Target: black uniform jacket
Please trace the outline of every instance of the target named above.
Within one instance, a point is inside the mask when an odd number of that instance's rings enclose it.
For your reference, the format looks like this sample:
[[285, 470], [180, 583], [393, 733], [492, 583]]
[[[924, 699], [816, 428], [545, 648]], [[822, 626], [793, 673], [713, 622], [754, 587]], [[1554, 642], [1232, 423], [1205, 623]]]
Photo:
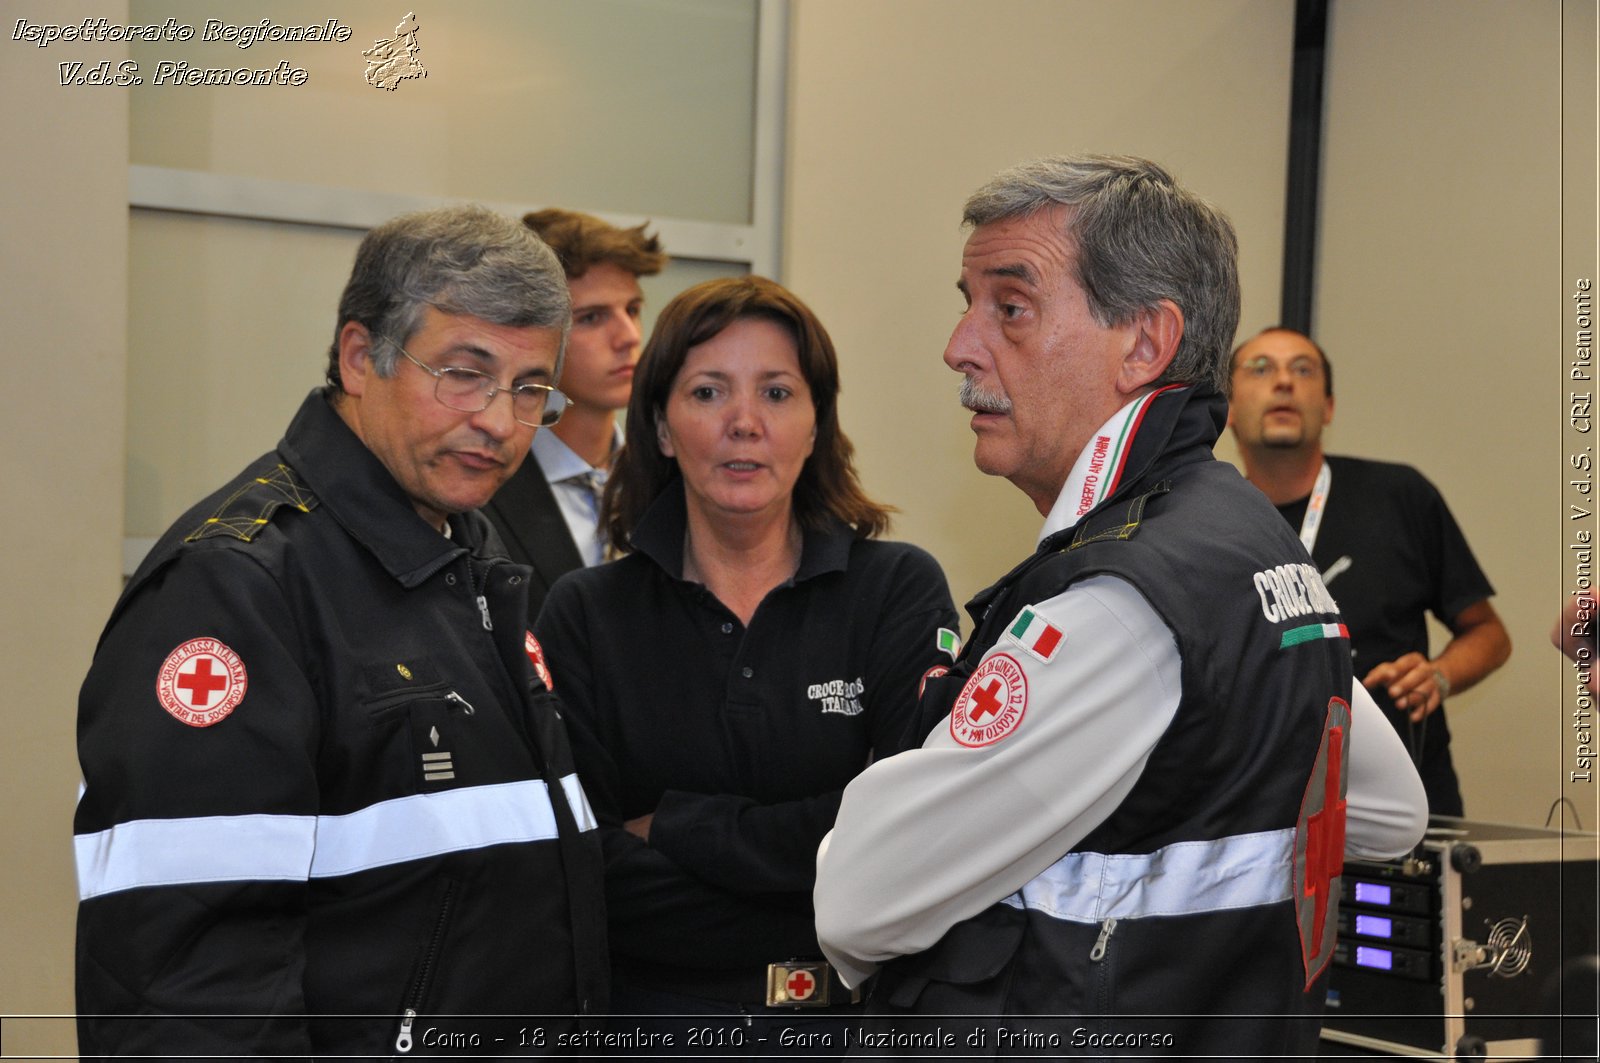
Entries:
[[217, 1056], [390, 1055], [398, 1049], [537, 1052], [541, 1046], [481, 1016], [557, 1014], [539, 1034], [546, 1041], [582, 1012], [603, 1010], [607, 982], [599, 843], [553, 698], [536, 679], [525, 621], [526, 569], [481, 551], [488, 526], [476, 513], [451, 518], [451, 539], [425, 524], [397, 483], [318, 392], [310, 395], [277, 448], [183, 517], [159, 542], [117, 602], [80, 694], [79, 751], [86, 786], [74, 821], [80, 890], [76, 985], [83, 1053]]

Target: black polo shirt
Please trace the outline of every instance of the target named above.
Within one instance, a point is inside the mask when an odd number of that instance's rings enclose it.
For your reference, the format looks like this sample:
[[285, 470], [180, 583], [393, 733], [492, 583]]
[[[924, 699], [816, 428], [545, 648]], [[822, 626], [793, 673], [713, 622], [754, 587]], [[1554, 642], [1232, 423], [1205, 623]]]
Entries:
[[[1312, 555], [1350, 631], [1355, 679], [1362, 680], [1373, 667], [1415, 651], [1428, 658], [1430, 645], [1426, 616], [1429, 612], [1448, 626], [1467, 608], [1495, 594], [1439, 491], [1418, 470], [1406, 465], [1328, 455], [1332, 478], [1324, 517]], [[1412, 753], [1424, 782], [1432, 814], [1463, 815], [1462, 799], [1449, 748], [1450, 734], [1445, 707], [1414, 724], [1381, 687], [1370, 691]], [[1309, 501], [1305, 499], [1277, 507], [1292, 528], [1299, 529]]]
[[[938, 628], [959, 629], [942, 570], [928, 553], [908, 544], [859, 539], [842, 523], [806, 533], [798, 573], [763, 599], [747, 627], [703, 586], [681, 578], [686, 514], [681, 481], [668, 489], [648, 510], [632, 537], [633, 553], [615, 562], [570, 573], [554, 585], [535, 625], [573, 736], [578, 769], [606, 835], [612, 951], [624, 980], [630, 967], [757, 970], [758, 965], [817, 953], [810, 901], [817, 845], [833, 824], [842, 788], [869, 762], [904, 749], [925, 670], [951, 659], [937, 648]], [[653, 812], [649, 846], [619, 828], [623, 821]]]

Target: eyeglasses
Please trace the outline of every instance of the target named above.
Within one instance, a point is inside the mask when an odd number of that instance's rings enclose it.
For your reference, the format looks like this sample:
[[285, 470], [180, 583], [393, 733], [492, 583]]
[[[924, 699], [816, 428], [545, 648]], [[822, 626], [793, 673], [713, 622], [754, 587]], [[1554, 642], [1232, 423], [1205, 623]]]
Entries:
[[[1277, 375], [1280, 367], [1266, 356], [1262, 354], [1239, 365], [1239, 371], [1246, 376], [1259, 379]], [[1321, 366], [1310, 358], [1297, 358], [1286, 366], [1292, 376], [1301, 380], [1314, 380], [1321, 376]]]
[[510, 393], [514, 420], [522, 424], [535, 427], [550, 427], [559, 421], [569, 401], [565, 394], [551, 385], [528, 383], [507, 388], [499, 386], [494, 377], [478, 370], [462, 367], [434, 368], [419, 360], [397, 342], [388, 340], [410, 361], [435, 378], [435, 397], [442, 405], [460, 412], [476, 413], [487, 409], [497, 395], [503, 391]]

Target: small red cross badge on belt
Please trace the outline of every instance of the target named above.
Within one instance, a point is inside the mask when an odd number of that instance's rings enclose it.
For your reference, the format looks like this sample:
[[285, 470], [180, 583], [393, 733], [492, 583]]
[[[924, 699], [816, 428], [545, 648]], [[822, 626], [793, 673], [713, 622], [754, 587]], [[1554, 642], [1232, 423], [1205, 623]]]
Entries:
[[792, 1000], [805, 1000], [812, 996], [816, 987], [816, 981], [806, 970], [794, 971], [785, 985]]
[[766, 1004], [770, 1007], [781, 1007], [785, 1006], [811, 1008], [826, 1007], [830, 1004], [829, 989], [830, 966], [824, 961], [794, 960], [788, 962], [769, 965], [767, 969], [767, 985]]

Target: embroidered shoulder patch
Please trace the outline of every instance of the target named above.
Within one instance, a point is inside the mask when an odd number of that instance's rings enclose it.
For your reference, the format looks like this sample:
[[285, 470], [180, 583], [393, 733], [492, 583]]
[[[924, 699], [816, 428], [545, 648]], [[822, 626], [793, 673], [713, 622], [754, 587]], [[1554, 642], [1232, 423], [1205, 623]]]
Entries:
[[275, 511], [286, 505], [303, 512], [310, 512], [317, 504], [317, 499], [288, 466], [279, 463], [271, 470], [240, 485], [203, 524], [184, 538], [189, 542], [220, 536], [227, 536], [250, 542], [266, 527]]
[[1042, 662], [1049, 663], [1056, 655], [1066, 640], [1063, 632], [1030, 607], [1025, 607], [1005, 630], [1004, 638], [1017, 645]]
[[248, 682], [246, 669], [239, 655], [228, 646], [215, 638], [197, 638], [181, 644], [168, 655], [158, 671], [156, 690], [158, 701], [169, 714], [184, 724], [199, 728], [212, 726], [231, 714], [245, 696]]
[[1005, 653], [995, 653], [985, 659], [968, 680], [957, 697], [949, 717], [952, 737], [964, 747], [981, 747], [995, 743], [1015, 731], [1022, 721], [1027, 705], [1027, 678], [1016, 659]]
[[961, 639], [958, 633], [949, 629], [941, 627], [936, 630], [936, 645], [939, 650], [947, 655], [953, 661], [959, 657], [962, 645]]
[[553, 678], [547, 666], [542, 647], [531, 631], [525, 630], [525, 650], [535, 672], [547, 690], [554, 691]]

